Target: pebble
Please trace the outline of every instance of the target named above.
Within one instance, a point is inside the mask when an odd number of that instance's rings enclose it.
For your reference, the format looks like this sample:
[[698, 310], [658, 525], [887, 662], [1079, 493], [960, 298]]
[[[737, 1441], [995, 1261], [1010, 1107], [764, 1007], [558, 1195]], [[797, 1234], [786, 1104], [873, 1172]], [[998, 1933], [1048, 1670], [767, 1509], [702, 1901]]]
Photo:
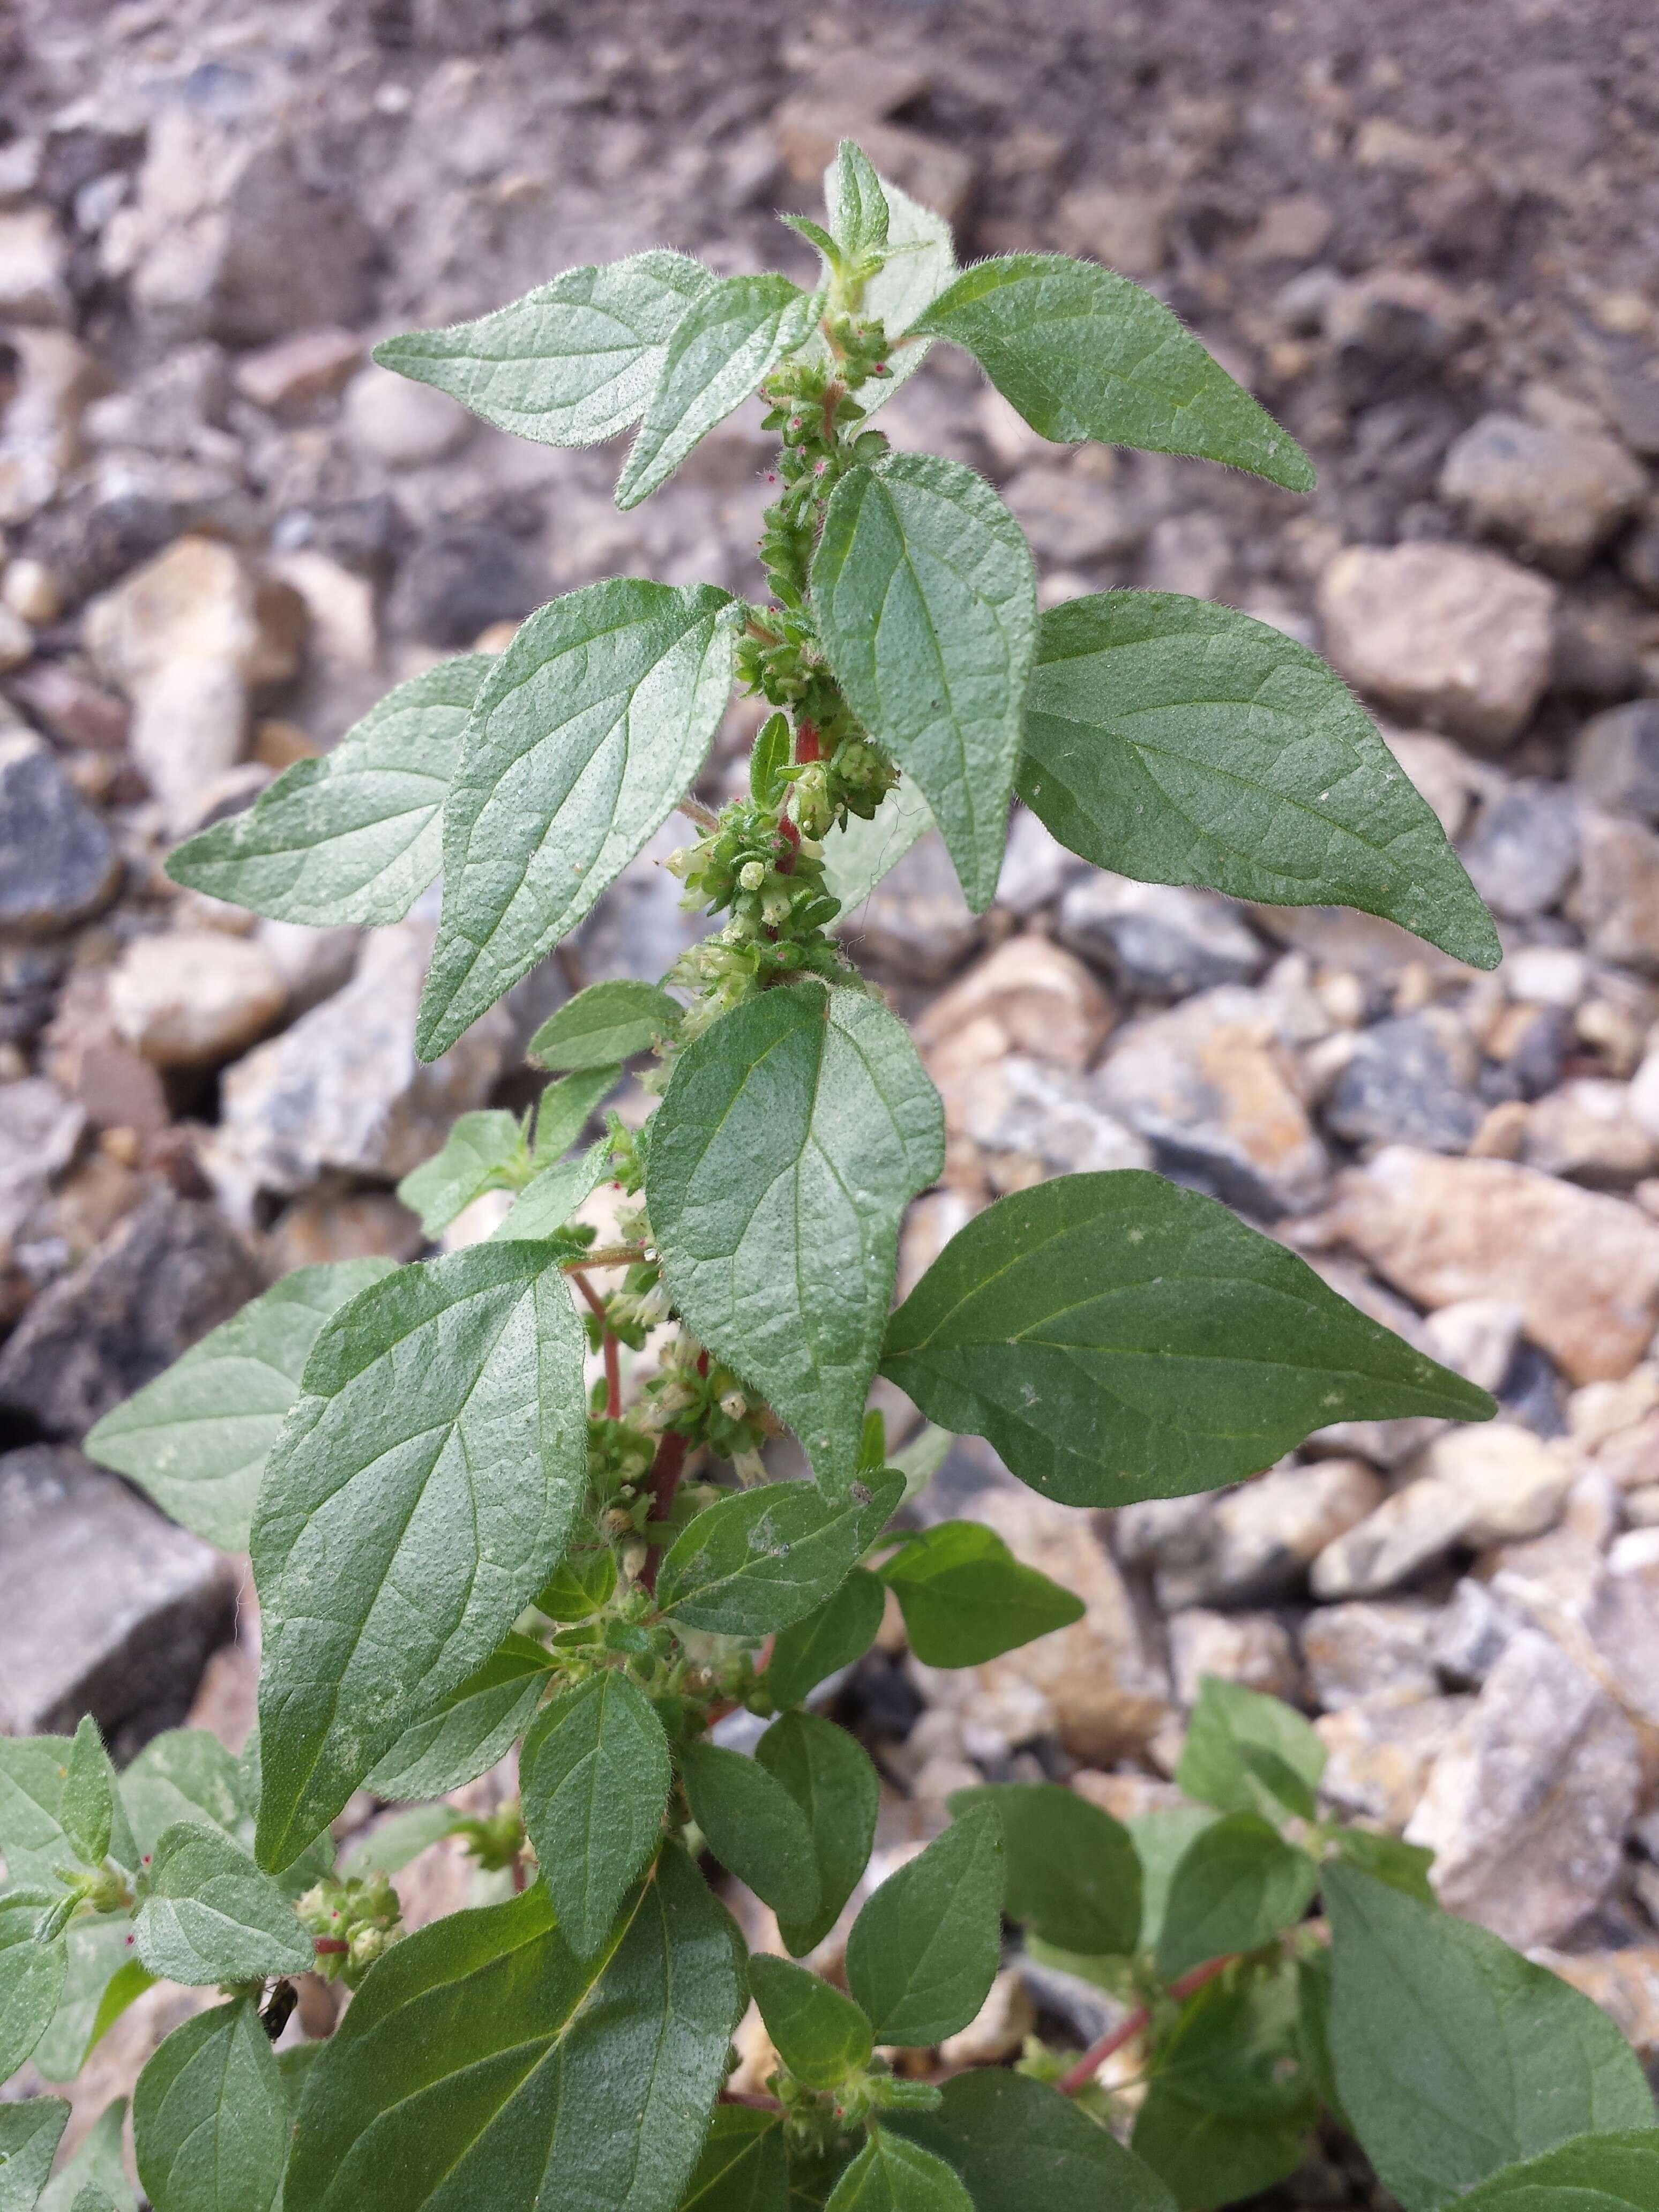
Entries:
[[1559, 575], [1577, 575], [1641, 502], [1648, 488], [1645, 473], [1624, 446], [1614, 439], [1587, 430], [1548, 427], [1511, 415], [1493, 412], [1481, 417], [1449, 447], [1439, 478], [1439, 495], [1462, 514], [1476, 533], [1500, 538]]
[[[1018, 1053], [994, 1058], [962, 1079], [943, 1084], [948, 1124], [988, 1153], [1016, 1155], [1050, 1173], [1079, 1173], [1151, 1166], [1152, 1147], [1098, 1103], [1091, 1079]], [[1000, 1173], [993, 1164], [990, 1178], [1000, 1190], [1018, 1187], [1018, 1173]]]
[[1467, 1697], [1430, 1696], [1409, 1701], [1388, 1692], [1376, 1698], [1358, 1699], [1319, 1718], [1314, 1724], [1328, 1755], [1320, 1786], [1322, 1796], [1349, 1816], [1374, 1822], [1394, 1834], [1404, 1830], [1418, 1809], [1434, 1765], [1467, 1717], [1472, 1700]]
[[0, 927], [43, 937], [68, 929], [106, 905], [120, 884], [120, 855], [102, 821], [84, 803], [49, 747], [21, 727], [0, 726]]
[[1431, 1645], [1434, 1664], [1446, 1681], [1456, 1689], [1475, 1687], [1484, 1681], [1522, 1620], [1480, 1580], [1467, 1577], [1458, 1582], [1445, 1606], [1438, 1610]]
[[242, 355], [235, 365], [233, 380], [239, 394], [265, 411], [283, 418], [307, 414], [320, 401], [337, 395], [362, 362], [365, 343], [359, 334], [331, 325], [297, 332], [270, 345]]
[[152, 1064], [163, 1068], [197, 1068], [221, 1065], [246, 1048], [279, 1018], [288, 1000], [284, 980], [270, 955], [258, 942], [211, 929], [182, 929], [135, 939], [115, 966], [109, 981], [109, 1002], [117, 1031]]
[[1327, 1713], [1384, 1695], [1401, 1702], [1433, 1696], [1440, 1687], [1436, 1654], [1444, 1608], [1419, 1601], [1355, 1601], [1317, 1607], [1304, 1621], [1301, 1632], [1302, 1655], [1314, 1699]]
[[533, 580], [518, 542], [506, 532], [483, 523], [453, 526], [420, 541], [404, 560], [388, 606], [392, 626], [436, 645], [453, 649], [470, 647], [494, 623], [522, 621], [547, 593]]
[[394, 470], [428, 465], [448, 457], [466, 441], [476, 426], [475, 419], [456, 401], [434, 387], [370, 364], [356, 374], [345, 389], [342, 413], [346, 435], [359, 453]]
[[1586, 810], [1581, 820], [1581, 869], [1566, 910], [1570, 918], [1584, 932], [1591, 954], [1605, 961], [1659, 975], [1659, 835], [1640, 824]]
[[27, 623], [7, 605], [0, 602], [0, 674], [9, 673], [25, 665], [33, 656], [34, 647], [33, 635]]
[[1194, 1607], [1176, 1613], [1169, 1625], [1170, 1665], [1176, 1696], [1183, 1707], [1195, 1704], [1204, 1676], [1210, 1675], [1295, 1703], [1301, 1690], [1301, 1673], [1290, 1631], [1275, 1614], [1263, 1613], [1217, 1612]]
[[1650, 823], [1659, 821], [1659, 699], [1636, 699], [1588, 719], [1580, 730], [1572, 750], [1573, 783], [1593, 805], [1611, 813], [1637, 816]]
[[39, 627], [54, 622], [62, 611], [62, 590], [53, 569], [40, 560], [21, 556], [6, 564], [0, 595], [7, 607], [25, 623]]
[[1337, 555], [1321, 578], [1317, 596], [1326, 653], [1337, 669], [1363, 692], [1409, 716], [1486, 746], [1504, 747], [1520, 735], [1541, 697], [1550, 673], [1557, 592], [1554, 586], [1495, 553], [1425, 541], [1388, 547], [1352, 547]]
[[1002, 497], [1020, 524], [1034, 552], [1045, 562], [1070, 567], [1108, 561], [1133, 551], [1146, 534], [1146, 523], [1125, 495], [1086, 469], [1059, 464], [1036, 463], [1024, 467], [1002, 487]]
[[1464, 1538], [1469, 1517], [1468, 1504], [1450, 1484], [1419, 1479], [1389, 1495], [1370, 1516], [1333, 1542], [1313, 1564], [1309, 1581], [1315, 1596], [1324, 1601], [1381, 1595], [1407, 1586], [1446, 1559]]
[[1588, 995], [1591, 980], [1589, 962], [1583, 952], [1571, 946], [1540, 945], [1523, 947], [1507, 956], [1504, 968], [1504, 984], [1512, 1000], [1566, 1012], [1573, 1012]]
[[1008, 836], [996, 894], [996, 904], [1024, 920], [1059, 898], [1069, 882], [1087, 872], [1087, 866], [1058, 842], [1040, 819], [1023, 805], [1017, 805], [1011, 815]]
[[85, 1125], [85, 1112], [46, 1077], [27, 1077], [0, 1085], [0, 1249], [15, 1235], [55, 1177], [74, 1156]]
[[1659, 1168], [1659, 1142], [1631, 1111], [1631, 1085], [1607, 1078], [1575, 1078], [1533, 1104], [1527, 1114], [1521, 1157], [1525, 1164], [1543, 1172], [1599, 1187], [1625, 1188], [1634, 1184]]
[[1020, 1051], [1066, 1068], [1080, 1070], [1091, 1066], [1111, 1029], [1115, 1015], [1114, 1002], [1086, 966], [1070, 952], [1040, 934], [1027, 933], [1010, 938], [975, 964], [933, 1002], [914, 1027], [916, 1043], [930, 1066], [937, 1058], [948, 1080], [953, 1055], [982, 1024], [1000, 1033], [1002, 1052]]
[[1439, 1152], [1457, 1153], [1466, 1151], [1483, 1121], [1486, 1108], [1474, 1091], [1479, 1057], [1466, 1031], [1449, 1011], [1434, 1006], [1417, 1014], [1379, 1023], [1357, 1037], [1327, 1097], [1322, 1111], [1324, 1122], [1335, 1134], [1354, 1146], [1403, 1142]]
[[1462, 846], [1460, 857], [1483, 899], [1500, 915], [1518, 920], [1545, 913], [1558, 904], [1577, 870], [1579, 857], [1578, 810], [1570, 787], [1537, 781], [1516, 781], [1482, 809], [1474, 833]]
[[[1376, 1510], [1387, 1493], [1373, 1469], [1357, 1458], [1338, 1458], [1278, 1467], [1220, 1497], [1200, 1498], [1152, 1554], [1159, 1567], [1155, 1589], [1166, 1610], [1190, 1605], [1253, 1604], [1289, 1595], [1304, 1583], [1310, 1563]], [[1134, 1516], [1150, 1512], [1151, 1506], [1127, 1508], [1119, 1516], [1120, 1540], [1134, 1541]], [[1170, 1514], [1187, 1501], [1171, 1501], [1165, 1510]]]
[[1054, 220], [1057, 240], [1066, 251], [1091, 258], [1122, 274], [1143, 280], [1156, 276], [1164, 264], [1168, 252], [1167, 228], [1171, 210], [1168, 195], [1100, 186], [1083, 186], [1064, 192], [1055, 207]]
[[940, 836], [930, 830], [897, 862], [844, 926], [852, 955], [919, 983], [939, 983], [949, 977], [981, 941], [984, 924], [968, 907]]
[[72, 303], [67, 281], [69, 247], [48, 207], [27, 206], [8, 211], [0, 210], [0, 320], [13, 323], [66, 324], [71, 319]]
[[1114, 975], [1126, 991], [1175, 999], [1223, 985], [1254, 982], [1267, 965], [1270, 954], [1233, 903], [1214, 893], [1182, 886], [1142, 884], [1103, 871], [1092, 871], [1071, 884], [1061, 902], [1056, 931], [1064, 944]]

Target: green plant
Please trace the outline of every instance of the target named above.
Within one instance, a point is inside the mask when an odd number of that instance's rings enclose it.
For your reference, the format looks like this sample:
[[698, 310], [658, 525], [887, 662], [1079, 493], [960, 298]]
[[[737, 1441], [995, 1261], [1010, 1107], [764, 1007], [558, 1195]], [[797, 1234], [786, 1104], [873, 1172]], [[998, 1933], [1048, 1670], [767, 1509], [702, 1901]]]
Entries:
[[[794, 1958], [829, 1938], [866, 1871], [878, 1802], [870, 1757], [809, 1700], [873, 1643], [890, 1592], [922, 1659], [972, 1666], [1078, 1617], [1079, 1603], [974, 1522], [894, 1523], [939, 1433], [894, 1465], [867, 1395], [879, 1368], [940, 1428], [987, 1436], [1017, 1476], [1054, 1499], [1096, 1508], [1236, 1481], [1336, 1419], [1491, 1416], [1492, 1401], [1342, 1302], [1298, 1260], [1206, 1199], [1140, 1172], [1066, 1176], [992, 1205], [890, 1316], [901, 1213], [942, 1169], [941, 1107], [903, 1029], [849, 963], [831, 926], [931, 818], [975, 908], [994, 895], [1012, 788], [1079, 854], [1139, 877], [1387, 914], [1464, 960], [1496, 963], [1493, 927], [1425, 805], [1340, 682], [1310, 653], [1244, 616], [1166, 594], [1111, 592], [1038, 615], [1030, 553], [997, 495], [957, 463], [890, 451], [877, 410], [937, 340], [962, 344], [1039, 433], [1206, 456], [1306, 489], [1306, 458], [1150, 295], [1090, 264], [1027, 254], [956, 270], [948, 231], [844, 146], [830, 173], [817, 290], [657, 253], [572, 272], [474, 325], [389, 341], [379, 356], [505, 428], [560, 444], [637, 429], [617, 497], [634, 504], [758, 385], [783, 446], [762, 549], [769, 602], [631, 580], [590, 585], [538, 611], [500, 658], [464, 655], [398, 688], [339, 744], [176, 854], [176, 878], [265, 914], [319, 924], [396, 921], [443, 868], [443, 910], [417, 1040], [434, 1057], [556, 945], [678, 805], [702, 833], [674, 861], [690, 902], [726, 919], [659, 984], [602, 981], [560, 1007], [530, 1046], [551, 1081], [531, 1118], [471, 1113], [402, 1190], [434, 1237], [483, 1190], [514, 1194], [493, 1237], [417, 1264], [313, 1267], [280, 1282], [95, 1429], [88, 1449], [219, 1545], [251, 1547], [265, 1634], [257, 1738], [240, 1762], [201, 1732], [161, 1736], [118, 1778], [96, 1734], [0, 1742], [0, 2066], [64, 2080], [154, 1975], [222, 1993], [161, 2045], [133, 2100], [138, 2173], [160, 2212], [529, 2212], [532, 2207], [933, 2212], [1219, 2205], [1290, 2171], [1322, 2110], [1346, 2120], [1406, 2207], [1659, 2204], [1659, 2133], [1635, 2058], [1586, 2000], [1433, 1905], [1420, 1852], [1321, 1818], [1319, 1740], [1287, 1707], [1212, 1681], [1197, 1707], [1178, 1778], [1190, 1804], [1124, 1826], [1054, 1784], [965, 1790], [943, 1833], [867, 1895], [844, 1943], [844, 1986], [744, 1947], [696, 1863], [712, 1858], [769, 1905]], [[1101, 2046], [933, 2080], [921, 2056], [976, 2016], [1002, 1957], [1005, 1919], [1127, 2008]], [[489, 1902], [404, 1936], [390, 1875], [441, 1834], [463, 1837]], [[711, 813], [689, 796], [734, 678], [766, 702], [745, 797]], [[35, 2205], [67, 2107], [38, 2097], [0, 2106], [0, 2207]], [[123, 2202], [116, 2107], [43, 2204]], [[356, 1993], [333, 2037], [273, 2052], [306, 1969]], [[730, 2094], [731, 2038], [752, 1990], [780, 2059], [766, 2093]], [[438, 1802], [519, 1744], [521, 1802], [483, 1820]], [[641, 1062], [655, 1111], [575, 1148], [629, 1062]], [[338, 1861], [330, 1826], [360, 1789], [404, 1808]], [[750, 1759], [709, 1734], [737, 1706], [772, 1720]], [[787, 1424], [812, 1479], [769, 1481], [763, 1454]], [[608, 1242], [575, 1217], [604, 1182], [622, 1200]], [[1097, 2067], [1133, 2044], [1143, 2080], [1096, 2084]]]

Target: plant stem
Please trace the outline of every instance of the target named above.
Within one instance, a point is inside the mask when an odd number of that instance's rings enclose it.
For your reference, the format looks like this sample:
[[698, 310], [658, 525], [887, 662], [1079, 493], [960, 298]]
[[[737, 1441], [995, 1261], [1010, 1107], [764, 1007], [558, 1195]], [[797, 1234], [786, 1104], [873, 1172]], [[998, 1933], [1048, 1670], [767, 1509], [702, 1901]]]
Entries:
[[689, 793], [685, 793], [677, 803], [677, 809], [696, 826], [706, 832], [716, 830], [720, 824], [718, 813]]
[[574, 1276], [587, 1267], [599, 1266], [623, 1266], [638, 1264], [647, 1258], [645, 1248], [635, 1245], [594, 1248], [586, 1252], [579, 1259], [561, 1263], [562, 1272]]
[[606, 1416], [611, 1420], [620, 1419], [622, 1410], [619, 1340], [606, 1327], [607, 1310], [604, 1301], [594, 1291], [580, 1268], [571, 1268], [568, 1273], [590, 1309], [600, 1321], [602, 1330], [601, 1343], [606, 1384]]
[[[687, 1437], [672, 1431], [665, 1431], [660, 1437], [647, 1480], [652, 1501], [647, 1515], [647, 1524], [668, 1519], [687, 1455]], [[661, 1547], [656, 1545], [649, 1548], [641, 1575], [642, 1586], [654, 1595]]]
[[[1077, 2095], [1091, 2085], [1102, 2064], [1119, 2049], [1141, 2033], [1150, 2023], [1151, 2013], [1147, 2006], [1140, 2004], [1117, 2027], [1098, 2039], [1060, 2080], [1058, 2086], [1062, 2094]], [[1170, 1985], [1167, 1995], [1176, 2001], [1183, 2000], [1233, 1964], [1239, 1954], [1227, 1954], [1205, 1963]]]

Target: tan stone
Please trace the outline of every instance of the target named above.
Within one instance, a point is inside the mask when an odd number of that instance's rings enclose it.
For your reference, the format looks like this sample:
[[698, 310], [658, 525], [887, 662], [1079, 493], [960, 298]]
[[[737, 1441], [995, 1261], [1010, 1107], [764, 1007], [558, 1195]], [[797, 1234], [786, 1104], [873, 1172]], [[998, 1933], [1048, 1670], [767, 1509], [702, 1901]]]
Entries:
[[1375, 1512], [1331, 1544], [1313, 1564], [1309, 1580], [1315, 1595], [1322, 1600], [1382, 1595], [1406, 1584], [1447, 1557], [1463, 1539], [1468, 1519], [1468, 1506], [1451, 1484], [1426, 1478], [1410, 1483], [1385, 1499]]
[[1525, 1119], [1521, 1157], [1525, 1164], [1545, 1173], [1601, 1185], [1631, 1185], [1650, 1174], [1659, 1162], [1659, 1144], [1630, 1111], [1630, 1085], [1602, 1078], [1586, 1077], [1573, 1079], [1532, 1106]]
[[1314, 1698], [1327, 1713], [1386, 1697], [1396, 1700], [1419, 1700], [1434, 1695], [1439, 1685], [1433, 1655], [1444, 1608], [1419, 1601], [1358, 1601], [1316, 1607], [1302, 1624], [1302, 1651]]
[[939, 2058], [945, 2066], [958, 2068], [998, 2064], [1018, 2053], [1036, 2023], [1035, 2008], [1019, 1972], [1012, 1968], [999, 1972], [980, 2011], [968, 2026], [946, 2039], [939, 2047]]
[[1460, 1540], [1477, 1549], [1540, 1535], [1558, 1521], [1572, 1480], [1572, 1462], [1567, 1455], [1518, 1424], [1498, 1420], [1491, 1423], [1450, 1427], [1425, 1447], [1404, 1471], [1448, 1485], [1462, 1502], [1467, 1516]]
[[204, 536], [187, 534], [88, 605], [85, 618], [85, 644], [102, 672], [131, 694], [169, 663], [185, 659], [228, 662], [251, 684], [284, 681], [296, 672], [303, 635], [303, 611], [292, 588], [260, 578], [232, 545]]
[[1168, 257], [1167, 228], [1171, 204], [1166, 195], [1085, 185], [1063, 194], [1055, 210], [1055, 230], [1060, 244], [1069, 252], [1088, 256], [1126, 275], [1140, 279], [1157, 275]]
[[[1567, 912], [1586, 933], [1591, 951], [1605, 960], [1659, 973], [1659, 837], [1640, 823], [1586, 811], [1580, 823], [1581, 871], [1567, 902]], [[1639, 1098], [1631, 1102], [1642, 1119]]]
[[337, 394], [362, 362], [365, 343], [360, 334], [331, 326], [300, 332], [240, 356], [233, 376], [237, 392], [263, 410], [281, 416], [303, 413], [320, 400]]
[[1333, 1458], [1306, 1464], [1284, 1464], [1230, 1492], [1194, 1516], [1193, 1531], [1157, 1576], [1158, 1597], [1164, 1607], [1258, 1601], [1289, 1591], [1301, 1581], [1310, 1564], [1348, 1530], [1374, 1514], [1387, 1493], [1373, 1469], [1358, 1458]]
[[1467, 1697], [1428, 1697], [1414, 1700], [1386, 1692], [1382, 1697], [1358, 1700], [1318, 1719], [1314, 1725], [1327, 1749], [1328, 1762], [1321, 1784], [1321, 1794], [1349, 1814], [1359, 1814], [1396, 1833], [1402, 1830], [1419, 1808], [1431, 1769], [1474, 1702]]
[[953, 1048], [971, 1030], [976, 1053], [988, 1051], [988, 1039], [972, 1026], [986, 1020], [994, 1024], [1003, 1037], [1002, 1051], [1018, 1051], [1075, 1069], [1089, 1066], [1111, 1029], [1115, 1014], [1111, 1000], [1083, 963], [1047, 938], [1030, 933], [1010, 938], [938, 998], [916, 1025], [915, 1038], [926, 1058], [937, 1053], [947, 1074], [953, 1067]]
[[264, 949], [252, 939], [203, 929], [179, 931], [135, 939], [109, 977], [109, 1004], [118, 1033], [153, 1064], [163, 1067], [200, 1067], [222, 1063], [247, 1048], [275, 1023], [284, 1009], [288, 994], [282, 976]]
[[1277, 1616], [1265, 1613], [1222, 1613], [1193, 1607], [1175, 1615], [1169, 1626], [1171, 1670], [1176, 1695], [1183, 1706], [1195, 1704], [1203, 1676], [1211, 1675], [1273, 1696], [1294, 1701], [1300, 1689], [1300, 1670], [1289, 1631]]

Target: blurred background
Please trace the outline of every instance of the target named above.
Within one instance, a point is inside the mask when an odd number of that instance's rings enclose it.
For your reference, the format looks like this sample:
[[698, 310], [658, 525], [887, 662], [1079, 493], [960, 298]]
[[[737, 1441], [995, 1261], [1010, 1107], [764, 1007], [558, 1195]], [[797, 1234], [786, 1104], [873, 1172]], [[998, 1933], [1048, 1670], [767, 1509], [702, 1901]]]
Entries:
[[[1333, 1431], [1246, 1489], [1090, 1518], [1020, 1490], [971, 1439], [953, 1450], [922, 1510], [978, 1512], [1088, 1603], [1079, 1626], [963, 1675], [877, 1650], [844, 1695], [890, 1784], [888, 1840], [927, 1832], [948, 1790], [980, 1778], [1066, 1778], [1120, 1814], [1165, 1802], [1187, 1710], [1206, 1669], [1292, 1698], [1317, 1717], [1338, 1804], [1433, 1848], [1444, 1900], [1558, 1966], [1659, 2057], [1659, 25], [1647, 0], [1103, 0], [544, 4], [544, 0], [13, 0], [0, 21], [0, 1726], [52, 1729], [91, 1710], [124, 1755], [190, 1711], [238, 1743], [248, 1726], [258, 1632], [240, 1573], [76, 1452], [88, 1425], [279, 1273], [320, 1259], [424, 1249], [392, 1188], [465, 1108], [526, 1103], [529, 1028], [588, 975], [661, 974], [688, 937], [661, 837], [564, 952], [429, 1070], [410, 1042], [432, 917], [360, 937], [264, 922], [167, 884], [165, 851], [341, 734], [391, 683], [460, 647], [495, 645], [548, 596], [617, 572], [750, 591], [769, 444], [745, 409], [635, 513], [611, 504], [618, 456], [514, 443], [367, 362], [379, 336], [477, 314], [568, 266], [666, 242], [724, 270], [811, 265], [773, 210], [817, 210], [820, 170], [842, 134], [957, 225], [962, 257], [1031, 247], [1088, 253], [1153, 287], [1311, 450], [1322, 487], [1306, 501], [1200, 464], [1047, 446], [944, 350], [883, 415], [896, 441], [952, 454], [995, 479], [1036, 549], [1045, 603], [1121, 583], [1218, 598], [1322, 648], [1372, 707], [1501, 921], [1506, 965], [1481, 977], [1366, 916], [1256, 908], [1091, 872], [1018, 817], [997, 906], [971, 917], [939, 850], [919, 846], [851, 925], [858, 954], [913, 1020], [950, 1114], [950, 1168], [907, 1227], [905, 1280], [989, 1197], [1064, 1170], [1150, 1164], [1228, 1200], [1384, 1322], [1499, 1393], [1501, 1422], [1458, 1434], [1421, 1421]], [[439, 1850], [404, 1876], [412, 1919], [465, 1899], [463, 1871]], [[138, 2008], [102, 2050], [119, 2087], [167, 2022]], [[704, 788], [734, 788], [756, 718], [733, 708]], [[1075, 1996], [1010, 1984], [1005, 2034]]]

